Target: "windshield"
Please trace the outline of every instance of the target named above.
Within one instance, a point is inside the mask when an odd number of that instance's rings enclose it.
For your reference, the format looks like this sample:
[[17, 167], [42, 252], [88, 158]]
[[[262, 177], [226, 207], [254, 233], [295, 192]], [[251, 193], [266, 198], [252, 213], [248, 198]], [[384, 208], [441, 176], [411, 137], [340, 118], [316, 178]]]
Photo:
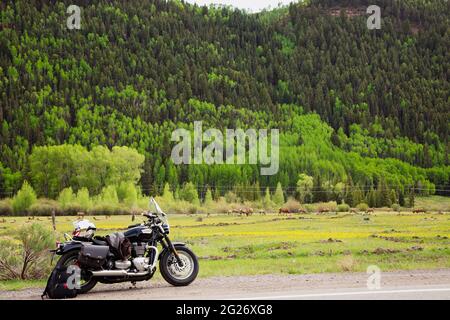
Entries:
[[153, 206], [154, 212], [160, 218], [163, 223], [164, 224], [168, 224], [168, 221], [167, 216], [160, 207], [159, 205], [153, 197], [151, 197], [150, 200], [150, 208], [151, 210]]

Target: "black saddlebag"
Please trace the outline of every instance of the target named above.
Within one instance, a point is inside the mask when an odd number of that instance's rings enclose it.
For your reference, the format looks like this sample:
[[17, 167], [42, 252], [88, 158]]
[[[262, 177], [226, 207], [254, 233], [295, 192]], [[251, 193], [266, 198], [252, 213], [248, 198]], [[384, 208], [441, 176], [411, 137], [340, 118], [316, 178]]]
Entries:
[[107, 256], [109, 252], [109, 246], [89, 245], [82, 245], [78, 258], [78, 264], [82, 267], [93, 269], [100, 269], [105, 264]]

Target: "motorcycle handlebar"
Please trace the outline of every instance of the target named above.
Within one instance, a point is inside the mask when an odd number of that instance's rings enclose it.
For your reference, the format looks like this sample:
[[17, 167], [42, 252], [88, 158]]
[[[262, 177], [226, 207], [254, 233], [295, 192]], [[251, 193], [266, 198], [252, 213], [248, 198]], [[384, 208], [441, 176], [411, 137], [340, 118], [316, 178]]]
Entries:
[[160, 223], [161, 222], [158, 216], [157, 215], [150, 212], [146, 212], [142, 213], [142, 216], [144, 216], [156, 223]]

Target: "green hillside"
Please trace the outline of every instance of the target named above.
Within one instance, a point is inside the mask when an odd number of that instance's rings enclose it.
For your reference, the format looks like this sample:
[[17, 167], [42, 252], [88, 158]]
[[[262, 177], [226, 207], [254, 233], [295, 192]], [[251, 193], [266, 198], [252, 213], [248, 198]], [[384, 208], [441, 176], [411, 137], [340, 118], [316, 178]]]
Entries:
[[[435, 193], [445, 195], [450, 186], [449, 135], [450, 6], [448, 1], [390, 1], [312, 1], [307, 5], [292, 5], [281, 10], [252, 14], [225, 8], [206, 8], [175, 1], [152, 0], [130, 1], [67, 1], [16, 0], [0, 2], [0, 197], [12, 196], [26, 180], [30, 181], [39, 196], [55, 198], [62, 189], [71, 185], [75, 190], [88, 186], [74, 174], [63, 180], [57, 174], [69, 166], [74, 148], [69, 146], [58, 149], [58, 157], [51, 158], [38, 148], [41, 162], [29, 161], [34, 147], [78, 144], [90, 150], [96, 146], [127, 146], [146, 156], [140, 176], [134, 178], [146, 194], [161, 193], [166, 181], [175, 191], [188, 181], [197, 186], [202, 198], [208, 186], [216, 197], [232, 189], [243, 199], [251, 200], [261, 196], [267, 186], [273, 191], [279, 181], [287, 195], [295, 195], [300, 172], [314, 178], [314, 195], [311, 201], [345, 200], [354, 204], [368, 200], [376, 190], [387, 197], [380, 206], [403, 200], [411, 192], [426, 195]], [[226, 166], [189, 165], [176, 167], [170, 160], [172, 131], [180, 127], [191, 128], [196, 120], [203, 120], [203, 127], [226, 128], [277, 128], [281, 132], [280, 169], [276, 176], [262, 176], [256, 165]], [[382, 30], [367, 30], [365, 8], [370, 4], [378, 4], [382, 9]], [[82, 9], [81, 30], [66, 29], [67, 7], [77, 3]], [[50, 159], [54, 164], [42, 183], [42, 165]], [[89, 193], [97, 194], [101, 184]], [[45, 148], [49, 154], [57, 149]]]

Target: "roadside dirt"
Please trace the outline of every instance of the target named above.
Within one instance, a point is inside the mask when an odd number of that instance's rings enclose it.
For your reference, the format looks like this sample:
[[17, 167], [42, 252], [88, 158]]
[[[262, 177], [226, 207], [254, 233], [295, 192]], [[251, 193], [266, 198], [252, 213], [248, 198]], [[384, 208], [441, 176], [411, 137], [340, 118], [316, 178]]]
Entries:
[[[130, 284], [98, 285], [89, 293], [84, 295], [79, 295], [77, 299], [102, 300], [128, 300], [185, 299], [189, 300], [204, 299], [231, 299], [248, 296], [269, 295], [281, 295], [287, 292], [302, 291], [345, 289], [367, 289], [368, 274], [364, 273], [348, 273], [332, 274], [293, 275], [266, 275], [248, 276], [216, 277], [199, 279], [187, 287], [173, 287], [160, 280], [139, 283], [132, 289]], [[444, 285], [450, 286], [450, 269], [441, 269], [437, 270], [423, 270], [388, 272], [381, 273], [381, 287], [402, 287]], [[40, 299], [41, 289], [29, 289], [20, 291], [0, 291], [0, 299]]]

